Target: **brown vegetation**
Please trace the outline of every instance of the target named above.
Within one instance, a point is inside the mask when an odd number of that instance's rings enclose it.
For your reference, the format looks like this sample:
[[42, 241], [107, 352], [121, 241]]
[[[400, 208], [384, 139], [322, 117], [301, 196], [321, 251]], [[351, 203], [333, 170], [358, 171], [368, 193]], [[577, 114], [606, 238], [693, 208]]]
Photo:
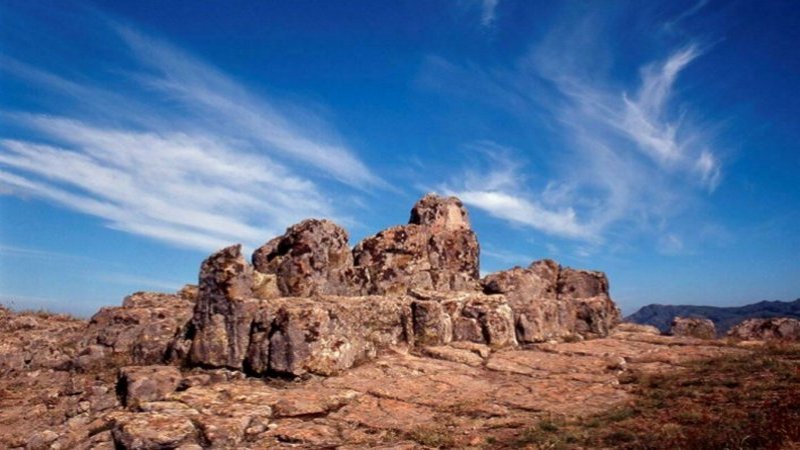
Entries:
[[596, 415], [580, 419], [546, 418], [534, 426], [522, 429], [514, 439], [500, 443], [495, 437], [487, 439], [486, 448], [523, 447], [538, 449], [583, 448], [659, 449], [777, 449], [800, 448], [800, 344], [771, 343], [750, 354], [733, 354], [685, 363], [682, 370], [659, 373], [635, 372], [625, 381], [632, 383], [634, 398], [627, 404]]

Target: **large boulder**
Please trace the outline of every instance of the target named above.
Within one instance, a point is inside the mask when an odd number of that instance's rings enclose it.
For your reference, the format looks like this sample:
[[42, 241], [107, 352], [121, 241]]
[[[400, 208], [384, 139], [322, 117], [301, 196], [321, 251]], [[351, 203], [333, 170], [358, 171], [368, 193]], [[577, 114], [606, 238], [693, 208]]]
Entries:
[[488, 275], [481, 281], [485, 294], [505, 294], [514, 313], [518, 340], [523, 343], [540, 342], [572, 335], [575, 328], [576, 312], [573, 302], [559, 299], [557, 291], [560, 266], [552, 260], [536, 261], [525, 269], [518, 267]]
[[428, 226], [436, 230], [447, 230], [451, 231], [460, 230], [470, 230], [471, 228], [467, 212], [462, 203], [457, 197], [442, 197], [432, 193], [427, 194], [415, 204], [411, 211], [409, 224]]
[[527, 268], [517, 267], [488, 275], [481, 280], [483, 291], [488, 294], [502, 294], [506, 296], [514, 314], [518, 340], [523, 343], [539, 342], [571, 336], [576, 333], [587, 337], [606, 336], [620, 320], [620, 313], [608, 293], [608, 281], [605, 275], [601, 272], [563, 268], [553, 260], [541, 260], [533, 263]]
[[470, 342], [488, 345], [495, 348], [513, 346], [517, 344], [514, 327], [514, 317], [505, 297], [501, 295], [488, 295], [472, 292], [451, 293], [429, 292], [414, 290], [411, 295], [415, 298], [410, 304], [413, 330], [413, 336], [408, 340], [415, 345], [431, 345], [436, 346], [456, 342]]
[[154, 365], [156, 366], [131, 366], [120, 368], [118, 375], [117, 391], [123, 406], [134, 407], [143, 402], [156, 401], [165, 399], [167, 395], [175, 391], [183, 377], [176, 367], [170, 366]]
[[374, 297], [319, 297], [311, 299], [285, 299], [270, 320], [260, 322], [258, 327], [265, 331], [269, 339], [251, 339], [249, 355], [254, 357], [247, 360], [247, 366], [256, 374], [273, 373], [295, 375], [310, 373], [321, 375], [333, 375], [364, 361], [375, 359], [379, 350], [405, 343], [410, 327], [410, 311], [406, 298]]
[[747, 340], [789, 340], [796, 341], [800, 340], [800, 320], [791, 318], [782, 318], [764, 318], [748, 319], [731, 328], [727, 334], [730, 337]]
[[559, 271], [558, 282], [558, 299], [573, 302], [576, 313], [575, 331], [586, 337], [606, 336], [621, 320], [621, 313], [609, 295], [609, 282], [604, 272], [563, 268]]
[[704, 339], [712, 339], [716, 337], [716, 329], [714, 324], [710, 319], [689, 317], [675, 317], [672, 322], [670, 332], [670, 334], [674, 336], [689, 337]]
[[342, 371], [360, 362], [370, 360], [377, 356], [379, 350], [405, 343], [410, 331], [410, 312], [407, 299], [395, 297], [360, 297], [318, 296], [310, 298], [286, 297], [268, 300], [235, 298], [230, 301], [236, 304], [231, 316], [215, 318], [208, 322], [199, 323], [192, 350], [193, 363], [210, 367], [225, 367], [244, 371], [256, 375], [279, 374], [296, 376], [306, 374], [331, 375]]
[[180, 345], [186, 345], [183, 337], [190, 321], [196, 299], [196, 292], [190, 287], [186, 287], [176, 294], [170, 294], [147, 292], [137, 292], [125, 298], [121, 307], [103, 307], [91, 318], [81, 344], [84, 352], [74, 360], [74, 365], [82, 371], [98, 364], [126, 365], [135, 364], [162, 364], [166, 362], [181, 362], [186, 353], [180, 351]]
[[307, 219], [287, 229], [285, 234], [271, 240], [255, 251], [252, 257], [253, 265], [258, 272], [265, 274], [272, 274], [276, 276], [277, 288], [282, 296], [292, 296], [305, 297], [313, 295], [346, 295], [358, 293], [353, 284], [353, 257], [349, 246], [347, 233], [343, 228], [328, 220]]
[[474, 290], [477, 286], [479, 270], [479, 247], [476, 235], [470, 228], [467, 213], [460, 201], [452, 197], [447, 198], [428, 194], [416, 204], [412, 210], [409, 224], [389, 228], [361, 241], [353, 250], [356, 267], [362, 268], [367, 279], [366, 291], [371, 294], [404, 294], [410, 288], [440, 291], [457, 291]]
[[241, 369], [247, 348], [252, 316], [257, 308], [250, 299], [254, 298], [253, 286], [256, 279], [253, 268], [242, 257], [240, 244], [225, 248], [210, 256], [202, 263], [199, 276], [199, 293], [192, 320], [192, 325], [194, 332], [190, 353], [190, 362], [203, 365]]

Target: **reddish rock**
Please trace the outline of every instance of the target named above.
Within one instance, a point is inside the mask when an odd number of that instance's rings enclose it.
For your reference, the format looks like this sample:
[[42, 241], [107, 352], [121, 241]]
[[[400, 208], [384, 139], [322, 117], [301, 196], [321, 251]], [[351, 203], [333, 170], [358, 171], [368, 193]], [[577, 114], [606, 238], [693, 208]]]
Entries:
[[432, 193], [428, 193], [413, 206], [410, 216], [409, 224], [428, 226], [436, 230], [467, 230], [471, 229], [467, 212], [462, 202], [457, 197], [441, 197]]
[[675, 317], [672, 322], [670, 332], [672, 336], [690, 337], [702, 339], [712, 339], [716, 337], [716, 329], [714, 324], [711, 320], [703, 318], [697, 318]]
[[570, 336], [576, 333], [586, 337], [606, 336], [619, 321], [621, 315], [608, 294], [608, 282], [606, 276], [601, 272], [562, 268], [553, 260], [541, 260], [533, 263], [526, 269], [518, 267], [488, 275], [481, 282], [484, 292], [505, 294], [514, 313], [518, 341], [525, 343], [540, 342]]
[[760, 319], [748, 319], [731, 328], [727, 334], [730, 337], [747, 340], [787, 340], [796, 341], [800, 340], [800, 320], [791, 318], [770, 318]]
[[104, 347], [90, 354], [98, 355], [102, 353], [104, 358], [84, 358], [75, 361], [77, 368], [85, 370], [87, 364], [103, 363], [126, 364], [160, 364], [173, 360], [181, 360], [185, 355], [171, 351], [184, 332], [192, 316], [195, 298], [186, 290], [180, 294], [169, 294], [146, 292], [137, 292], [125, 298], [121, 307], [109, 307], [103, 308], [91, 318], [82, 342], [85, 349], [95, 344]]
[[273, 239], [255, 251], [252, 258], [255, 269], [263, 274], [274, 274], [277, 279], [277, 286], [282, 296], [296, 296], [305, 297], [313, 295], [349, 295], [358, 294], [358, 289], [353, 286], [353, 258], [348, 241], [348, 233], [342, 228], [329, 220], [308, 219], [288, 228], [284, 235]]
[[572, 335], [575, 330], [576, 311], [573, 302], [559, 299], [557, 291], [560, 266], [552, 260], [543, 260], [532, 263], [526, 270], [518, 267], [488, 275], [481, 282], [486, 293], [493, 294], [503, 294], [508, 298], [508, 302], [514, 313], [518, 340], [523, 343], [540, 342]]
[[176, 367], [172, 366], [129, 366], [120, 369], [118, 379], [118, 392], [123, 405], [129, 407], [138, 405], [143, 402], [162, 400], [177, 389], [182, 379], [182, 375]]
[[254, 271], [241, 255], [241, 245], [235, 245], [221, 250], [210, 256], [202, 263], [199, 278], [199, 293], [192, 321], [194, 333], [189, 356], [192, 363], [210, 366], [240, 369], [246, 354], [253, 312], [256, 308], [249, 299], [253, 297]]
[[269, 340], [251, 341], [251, 346], [261, 346], [258, 351], [249, 351], [250, 355], [260, 354], [260, 364], [249, 362], [250, 367], [264, 371], [264, 355], [268, 354], [264, 347], [269, 346], [269, 371], [294, 375], [309, 373], [324, 375], [336, 374], [360, 362], [374, 359], [381, 349], [404, 343], [408, 334], [410, 309], [405, 299], [381, 297], [321, 297], [310, 300], [284, 301], [275, 313], [274, 319], [269, 326]]
[[485, 344], [497, 348], [516, 345], [513, 314], [504, 296], [498, 295], [486, 295], [478, 293], [447, 293], [414, 291], [414, 295], [418, 298], [411, 302], [411, 307], [413, 326], [413, 345], [439, 346], [456, 341], [464, 341]]
[[609, 296], [609, 284], [606, 276], [603, 272], [565, 268], [560, 271], [558, 281], [558, 293], [559, 299], [570, 299], [574, 305], [576, 312], [575, 331], [584, 336], [606, 336], [614, 326], [621, 321], [621, 313]]
[[470, 228], [466, 211], [457, 199], [440, 197], [429, 193], [412, 208], [411, 224], [392, 227], [361, 241], [353, 250], [356, 267], [363, 268], [367, 291], [372, 294], [403, 294], [410, 288], [444, 291], [474, 290], [477, 286], [479, 267], [479, 247], [476, 235]]
[[195, 443], [197, 439], [197, 431], [189, 418], [161, 413], [120, 414], [113, 423], [112, 433], [114, 440], [115, 447], [126, 450], [148, 450], [176, 448], [183, 444]]

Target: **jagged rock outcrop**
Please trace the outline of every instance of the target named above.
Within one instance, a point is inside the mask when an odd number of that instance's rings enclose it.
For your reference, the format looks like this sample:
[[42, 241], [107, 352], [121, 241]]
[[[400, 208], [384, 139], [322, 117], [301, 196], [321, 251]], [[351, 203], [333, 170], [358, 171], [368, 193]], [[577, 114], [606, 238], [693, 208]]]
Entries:
[[[430, 448], [426, 427], [445, 423], [449, 449], [487, 446], [487, 436], [506, 436], [504, 447], [519, 445], [516, 436], [528, 425], [551, 415], [571, 419], [630, 405], [633, 399], [629, 381], [632, 373], [648, 374], [683, 368], [685, 362], [700, 358], [747, 354], [753, 346], [738, 348], [698, 339], [653, 335], [630, 330], [599, 339], [529, 345], [526, 349], [496, 345], [513, 338], [511, 312], [502, 295], [486, 295], [479, 292], [425, 292], [413, 289], [409, 296], [283, 298], [269, 300], [252, 298], [259, 307], [277, 302], [279, 308], [287, 308], [279, 333], [289, 337], [286, 353], [307, 356], [287, 363], [287, 374], [316, 370], [347, 358], [327, 354], [353, 355], [350, 341], [323, 340], [332, 322], [357, 323], [358, 318], [336, 319], [337, 314], [372, 315], [390, 327], [362, 321], [363, 330], [397, 330], [357, 338], [393, 348], [339, 373], [324, 377], [302, 377], [267, 382], [234, 369], [159, 365], [116, 368], [111, 364], [98, 364], [79, 371], [53, 361], [68, 361], [72, 351], [80, 351], [80, 334], [88, 331], [86, 320], [36, 313], [13, 313], [0, 308], [0, 351], [15, 348], [23, 353], [23, 365], [3, 372], [0, 383], [0, 448], [124, 449], [289, 448]], [[415, 343], [411, 350], [388, 344], [400, 334], [390, 311], [374, 304], [383, 301], [391, 309], [398, 298], [408, 306], [404, 338]], [[159, 295], [139, 296], [127, 305], [161, 304]], [[218, 287], [236, 277], [236, 270], [216, 277]], [[32, 349], [57, 358], [28, 361]], [[64, 349], [66, 360], [55, 349]], [[228, 263], [215, 266], [232, 268]]]
[[145, 292], [137, 292], [125, 298], [121, 307], [103, 307], [91, 318], [82, 343], [82, 352], [74, 361], [74, 366], [80, 370], [97, 363], [113, 360], [116, 365], [144, 364], [160, 364], [170, 361], [181, 361], [185, 358], [188, 342], [185, 337], [187, 327], [192, 316], [197, 294], [195, 287], [188, 286], [175, 294], [168, 294]]
[[481, 282], [484, 292], [491, 294], [504, 294], [509, 300], [509, 304], [514, 312], [518, 340], [525, 343], [542, 342], [547, 340], [566, 337], [576, 333], [585, 336], [605, 336], [620, 321], [620, 313], [609, 296], [607, 277], [601, 272], [563, 268], [553, 260], [541, 260], [533, 263], [526, 269], [518, 267], [488, 275]]
[[541, 260], [533, 263], [526, 269], [518, 267], [488, 275], [480, 281], [486, 294], [505, 294], [514, 313], [518, 340], [524, 343], [541, 342], [571, 335], [575, 332], [576, 310], [573, 302], [561, 300], [558, 295], [558, 280], [561, 266], [551, 260]]
[[559, 272], [558, 290], [560, 299], [569, 299], [576, 307], [576, 332], [585, 336], [605, 336], [621, 319], [621, 313], [609, 296], [609, 285], [607, 277], [603, 272], [566, 268]]
[[714, 324], [711, 320], [702, 318], [679, 317], [675, 317], [672, 322], [670, 330], [670, 334], [674, 336], [689, 337], [704, 339], [712, 339], [716, 337], [716, 330]]
[[72, 359], [81, 351], [81, 333], [85, 327], [84, 322], [67, 315], [29, 312], [21, 314], [17, 314], [0, 305], [0, 353], [0, 377], [29, 370], [68, 368]]
[[193, 336], [189, 357], [191, 363], [217, 367], [226, 367], [241, 369], [248, 343], [252, 318], [258, 308], [256, 303], [248, 300], [254, 298], [253, 288], [255, 279], [253, 267], [241, 256], [241, 245], [234, 245], [223, 249], [208, 257], [201, 265], [199, 277], [199, 293], [192, 320]]
[[791, 318], [768, 318], [766, 319], [748, 319], [735, 326], [728, 331], [727, 336], [738, 339], [749, 340], [783, 340], [800, 341], [800, 320]]
[[409, 224], [390, 228], [363, 240], [350, 252], [346, 231], [328, 220], [305, 220], [253, 252], [253, 267], [242, 256], [240, 246], [228, 247], [210, 256], [201, 266], [198, 299], [186, 338], [191, 340], [189, 363], [206, 367], [223, 367], [258, 374], [334, 374], [375, 356], [380, 349], [396, 345], [442, 346], [451, 342], [470, 342], [495, 348], [562, 338], [578, 333], [584, 336], [606, 336], [620, 314], [608, 296], [608, 281], [603, 273], [563, 268], [552, 260], [536, 261], [526, 269], [517, 268], [493, 274], [478, 283], [479, 247], [463, 204], [454, 197], [444, 198], [429, 193], [412, 208]]
[[416, 345], [442, 345], [457, 341], [484, 344], [495, 348], [499, 348], [516, 345], [513, 314], [504, 295], [486, 295], [478, 293], [466, 293], [452, 294], [432, 292], [424, 292], [417, 290], [411, 293], [415, 298], [410, 304], [413, 328], [413, 339], [409, 342]]
[[429, 193], [416, 204], [412, 210], [409, 224], [390, 228], [363, 240], [354, 248], [353, 253], [356, 267], [364, 268], [367, 278], [366, 291], [371, 294], [403, 294], [411, 287], [428, 290], [443, 291], [463, 291], [476, 289], [479, 272], [479, 247], [476, 235], [470, 228], [467, 212], [460, 201], [453, 197], [444, 198]]
[[[84, 329], [81, 320], [58, 322], [32, 315], [16, 315], [0, 308], [0, 394], [36, 391], [36, 395], [0, 395], [0, 447], [145, 449], [162, 448], [421, 448], [425, 441], [409, 442], [425, 427], [446, 420], [454, 448], [475, 447], [502, 426], [510, 436], [518, 423], [533, 423], [543, 415], [575, 416], [630, 402], [630, 389], [620, 383], [630, 369], [649, 371], [693, 359], [741, 351], [691, 338], [656, 336], [649, 330], [622, 326], [605, 338], [620, 316], [608, 293], [608, 281], [603, 273], [565, 268], [550, 259], [492, 274], [478, 281], [478, 243], [459, 200], [428, 195], [415, 205], [408, 225], [390, 228], [362, 241], [351, 253], [345, 231], [329, 221], [306, 220], [257, 250], [250, 264], [237, 244], [210, 255], [201, 265], [198, 285], [174, 294], [137, 293], [126, 298], [122, 307], [102, 309]], [[600, 339], [559, 341], [575, 335]], [[292, 380], [260, 380], [271, 376], [288, 377]]]
[[291, 296], [306, 297], [314, 295], [357, 295], [360, 291], [359, 285], [362, 281], [356, 281], [353, 265], [353, 257], [348, 241], [348, 233], [342, 228], [329, 220], [308, 219], [288, 228], [285, 234], [271, 240], [253, 253], [252, 260], [255, 270], [261, 273], [275, 275], [278, 290], [281, 296]]

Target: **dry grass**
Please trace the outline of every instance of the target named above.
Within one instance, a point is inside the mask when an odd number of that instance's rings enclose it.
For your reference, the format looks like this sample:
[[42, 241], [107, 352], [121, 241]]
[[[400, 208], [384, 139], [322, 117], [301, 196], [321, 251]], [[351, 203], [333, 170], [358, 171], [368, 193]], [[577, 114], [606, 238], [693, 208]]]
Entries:
[[800, 344], [772, 344], [749, 355], [728, 356], [689, 363], [683, 371], [661, 374], [634, 374], [632, 380], [635, 398], [630, 404], [589, 418], [577, 420], [549, 420], [519, 431], [515, 441], [493, 443], [492, 448], [567, 449], [572, 448], [669, 449], [699, 450], [704, 449], [769, 449], [800, 448]]

